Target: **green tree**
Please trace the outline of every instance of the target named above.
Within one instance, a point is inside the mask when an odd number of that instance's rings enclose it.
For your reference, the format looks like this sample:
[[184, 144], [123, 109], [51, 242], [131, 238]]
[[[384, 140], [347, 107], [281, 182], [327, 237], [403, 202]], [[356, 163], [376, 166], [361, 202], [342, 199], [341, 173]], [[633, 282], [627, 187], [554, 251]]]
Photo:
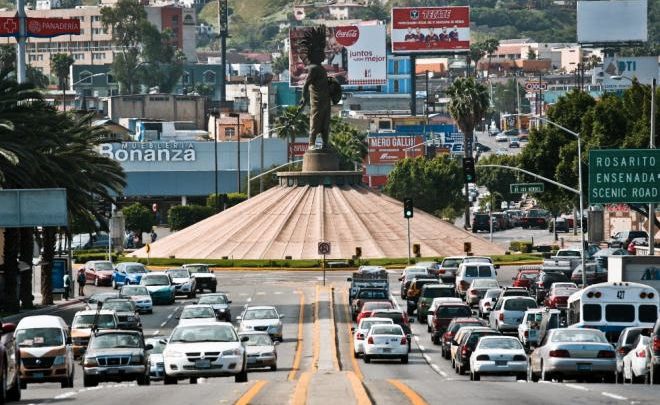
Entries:
[[275, 59], [272, 66], [274, 74], [275, 73], [281, 73], [284, 71], [289, 69], [289, 58], [288, 54], [283, 54]]
[[121, 209], [125, 219], [126, 229], [130, 230], [137, 234], [140, 239], [142, 238], [142, 233], [151, 231], [156, 224], [156, 220], [154, 215], [147, 207], [137, 202]]
[[[4, 72], [6, 70], [10, 72], [7, 77], [12, 78], [16, 78], [16, 52], [15, 45], [0, 45], [0, 71]], [[26, 70], [26, 77], [27, 81], [37, 88], [46, 88], [49, 84], [49, 78], [35, 68], [30, 65], [27, 65]]]
[[[296, 106], [287, 106], [280, 114], [277, 118], [275, 130], [277, 137], [287, 139], [291, 145], [295, 142], [295, 137], [307, 137], [309, 129], [309, 117]], [[293, 157], [289, 156], [287, 161], [291, 161]]]
[[168, 212], [168, 223], [172, 231], [180, 230], [188, 227], [213, 215], [214, 213], [214, 208], [212, 207], [196, 205], [185, 205], [187, 206], [178, 205], [170, 208]]
[[[510, 184], [517, 182], [517, 176], [510, 169], [494, 168], [480, 168], [477, 164], [477, 174], [476, 179], [478, 185], [486, 187], [494, 196], [499, 196], [499, 200], [495, 206], [498, 208], [501, 201], [511, 201], [519, 198], [521, 196], [510, 193]], [[493, 154], [479, 160], [479, 165], [486, 164], [493, 164], [517, 167], [518, 164], [516, 156], [510, 155], [506, 155], [502, 156]]]
[[497, 39], [492, 38], [485, 40], [481, 45], [481, 47], [484, 51], [488, 57], [488, 61], [487, 72], [489, 76], [490, 74], [490, 70], [493, 53], [499, 48], [499, 42]]
[[63, 90], [66, 89], [69, 75], [70, 67], [73, 65], [74, 61], [73, 57], [71, 55], [62, 53], [53, 54], [50, 62], [51, 70], [54, 75], [58, 80], [59, 88]]
[[143, 62], [141, 71], [142, 83], [149, 87], [158, 87], [160, 93], [169, 93], [173, 90], [183, 73], [186, 58], [182, 51], [178, 49], [173, 43], [174, 32], [167, 30], [159, 32], [156, 27], [151, 24], [147, 21], [142, 22], [142, 35], [143, 41], [142, 58]]
[[367, 133], [363, 131], [358, 130], [338, 117], [332, 117], [330, 131], [330, 145], [339, 156], [340, 166], [340, 170], [359, 170], [359, 165], [361, 165], [368, 152], [367, 139]]
[[474, 74], [476, 77], [478, 70], [478, 64], [481, 59], [485, 56], [485, 52], [482, 47], [482, 44], [478, 43], [475, 43], [470, 45], [468, 56], [468, 74], [469, 72], [469, 67], [471, 62], [474, 62], [475, 69], [474, 70]]

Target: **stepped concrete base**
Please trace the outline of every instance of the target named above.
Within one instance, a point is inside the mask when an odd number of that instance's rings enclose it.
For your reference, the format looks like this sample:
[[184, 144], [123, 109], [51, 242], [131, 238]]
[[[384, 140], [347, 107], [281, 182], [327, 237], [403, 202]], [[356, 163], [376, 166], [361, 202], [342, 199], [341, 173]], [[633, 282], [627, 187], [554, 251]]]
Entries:
[[336, 153], [325, 149], [319, 150], [310, 150], [306, 151], [303, 157], [303, 163], [302, 172], [308, 172], [339, 171], [339, 159]]

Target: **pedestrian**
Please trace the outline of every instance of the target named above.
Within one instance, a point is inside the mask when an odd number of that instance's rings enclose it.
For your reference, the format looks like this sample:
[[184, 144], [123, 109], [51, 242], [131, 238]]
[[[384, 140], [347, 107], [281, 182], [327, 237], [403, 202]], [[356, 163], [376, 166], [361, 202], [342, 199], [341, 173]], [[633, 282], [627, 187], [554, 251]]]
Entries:
[[86, 279], [85, 272], [84, 268], [81, 268], [78, 272], [77, 280], [78, 284], [78, 295], [81, 296], [85, 296], [84, 289], [86, 283]]
[[64, 288], [63, 296], [65, 300], [68, 300], [70, 295], [71, 281], [71, 277], [68, 272], [66, 272], [63, 278], [63, 282]]
[[156, 235], [155, 230], [152, 230], [151, 234], [150, 235], [151, 239], [151, 243], [155, 242], [157, 238], [157, 233]]

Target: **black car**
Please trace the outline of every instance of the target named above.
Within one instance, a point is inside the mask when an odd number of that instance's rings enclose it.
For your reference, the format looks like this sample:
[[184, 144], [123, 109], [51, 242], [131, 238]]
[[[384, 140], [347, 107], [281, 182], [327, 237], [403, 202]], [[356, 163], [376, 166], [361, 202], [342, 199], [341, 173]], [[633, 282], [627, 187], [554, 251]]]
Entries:
[[407, 290], [406, 296], [407, 310], [407, 314], [410, 316], [414, 315], [420, 295], [422, 291], [423, 286], [430, 284], [439, 284], [439, 280], [433, 276], [426, 276], [424, 277], [417, 277], [413, 279], [410, 286]]
[[563, 272], [551, 272], [541, 271], [538, 276], [535, 282], [530, 285], [530, 295], [537, 300], [537, 303], [542, 304], [544, 299], [551, 287], [555, 282], [572, 282]]
[[108, 330], [93, 334], [90, 340], [82, 362], [84, 376], [83, 381], [85, 387], [93, 387], [104, 381], [137, 381], [138, 385], [150, 385], [149, 365], [147, 351], [153, 349], [152, 345], [145, 345], [142, 333], [137, 331], [120, 330]]
[[226, 293], [212, 293], [199, 296], [199, 300], [195, 303], [210, 305], [215, 312], [217, 320], [223, 320], [227, 322], [231, 322], [232, 320], [230, 306], [232, 302], [228, 297]]
[[[482, 231], [490, 232], [491, 227], [490, 226], [490, 215], [483, 213], [479, 213], [474, 215], [472, 225], [472, 232], [475, 233]], [[498, 231], [499, 229], [498, 223], [494, 221], [493, 224], [493, 231]]]
[[624, 231], [622, 232], [617, 232], [612, 238], [608, 243], [608, 247], [613, 248], [622, 248], [627, 249], [629, 244], [633, 239], [640, 238], [644, 238], [648, 239], [648, 233], [645, 231]]
[[113, 310], [116, 312], [119, 323], [119, 329], [125, 329], [142, 330], [142, 323], [136, 305], [132, 300], [124, 298], [109, 298], [103, 304], [103, 309]]

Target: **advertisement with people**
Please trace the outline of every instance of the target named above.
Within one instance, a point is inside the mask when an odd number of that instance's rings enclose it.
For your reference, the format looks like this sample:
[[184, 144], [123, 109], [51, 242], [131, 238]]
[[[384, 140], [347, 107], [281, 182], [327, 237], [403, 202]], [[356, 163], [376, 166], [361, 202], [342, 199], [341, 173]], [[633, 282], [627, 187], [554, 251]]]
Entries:
[[392, 30], [391, 34], [392, 52], [397, 53], [430, 53], [450, 50], [454, 51], [469, 50], [470, 40], [470, 10], [468, 6], [462, 7], [405, 7], [392, 9]]
[[[386, 63], [385, 26], [381, 24], [369, 24], [332, 27], [326, 27], [326, 58], [323, 65], [329, 77], [334, 77], [341, 85], [386, 85]], [[307, 70], [298, 46], [298, 42], [311, 27], [299, 27], [290, 29], [289, 33], [290, 39], [290, 85], [296, 87], [303, 87], [307, 74]]]

